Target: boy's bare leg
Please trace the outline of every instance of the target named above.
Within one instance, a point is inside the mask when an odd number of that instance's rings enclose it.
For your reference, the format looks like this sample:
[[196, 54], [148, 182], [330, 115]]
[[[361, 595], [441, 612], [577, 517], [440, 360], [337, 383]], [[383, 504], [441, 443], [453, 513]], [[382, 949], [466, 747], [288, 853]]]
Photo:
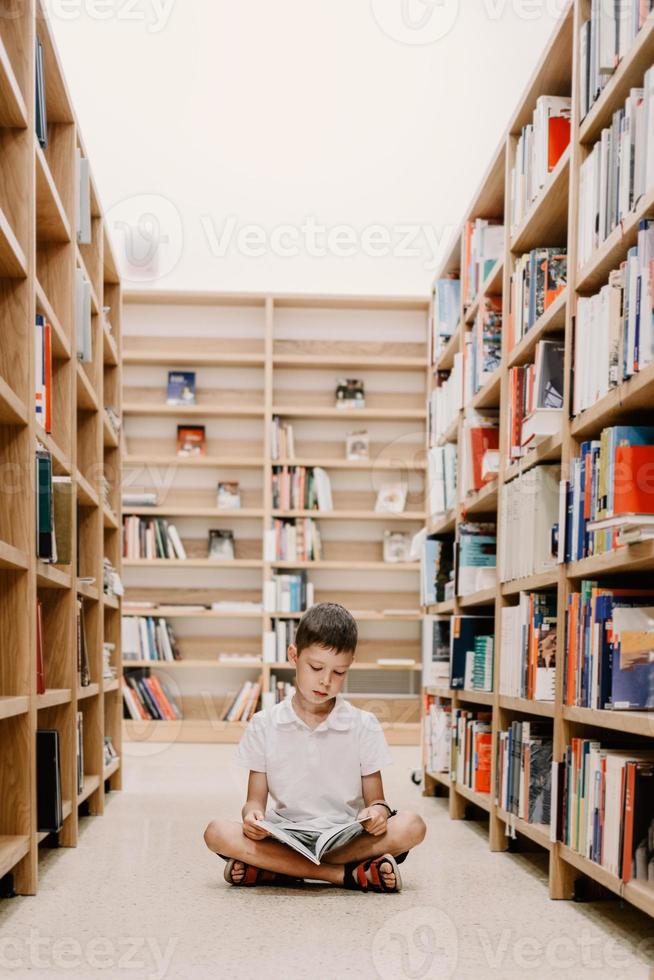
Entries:
[[[343, 885], [344, 871], [343, 866], [335, 863], [316, 865], [285, 845], [270, 838], [259, 841], [252, 840], [244, 835], [241, 823], [221, 820], [215, 820], [210, 823], [205, 832], [204, 838], [210, 850], [258, 868], [275, 872], [297, 878], [309, 878], [328, 882], [337, 885]], [[234, 880], [239, 880], [236, 874]]]
[[[323, 865], [328, 864], [340, 865], [355, 861], [359, 862], [378, 857], [388, 853], [396, 856], [409, 850], [423, 841], [426, 831], [426, 826], [423, 820], [418, 814], [408, 811], [401, 811], [389, 819], [386, 832], [382, 835], [375, 836], [365, 833], [342, 847], [328, 852], [323, 859]], [[392, 888], [395, 883], [395, 876], [390, 865], [382, 865], [379, 872], [387, 885]]]

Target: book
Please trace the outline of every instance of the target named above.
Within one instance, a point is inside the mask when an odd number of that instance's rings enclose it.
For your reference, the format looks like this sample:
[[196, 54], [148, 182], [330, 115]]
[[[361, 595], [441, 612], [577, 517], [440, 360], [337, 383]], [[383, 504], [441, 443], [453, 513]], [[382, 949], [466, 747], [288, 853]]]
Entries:
[[46, 94], [43, 47], [42, 41], [37, 33], [35, 40], [35, 102], [36, 106], [35, 115], [35, 128], [37, 140], [42, 149], [46, 149], [48, 145]]
[[57, 833], [63, 827], [63, 808], [61, 786], [61, 770], [59, 732], [57, 729], [36, 729], [36, 772], [37, 806], [37, 828], [38, 832]]
[[179, 406], [193, 405], [196, 401], [196, 371], [176, 371], [168, 371], [167, 394], [166, 404], [170, 405]]
[[292, 423], [286, 422], [282, 422], [279, 416], [273, 416], [271, 428], [271, 457], [273, 460], [286, 459], [293, 459], [295, 456], [295, 449], [293, 429]]
[[35, 347], [34, 354], [35, 376], [35, 408], [36, 420], [43, 428], [46, 433], [51, 433], [52, 429], [52, 328], [43, 315], [36, 314], [35, 321]]
[[75, 161], [75, 178], [77, 187], [76, 210], [76, 236], [78, 244], [91, 244], [92, 240], [91, 206], [90, 165], [88, 158], [84, 157], [80, 149], [76, 146]]
[[337, 409], [344, 410], [361, 409], [365, 408], [365, 397], [364, 382], [359, 379], [354, 379], [347, 378], [339, 380], [337, 385], [335, 395], [335, 404]]
[[512, 697], [548, 701], [554, 701], [555, 694], [557, 625], [557, 599], [555, 593], [536, 593], [520, 592], [517, 606], [507, 606], [502, 609], [500, 632], [500, 694]]
[[511, 228], [513, 233], [518, 229], [541, 192], [550, 174], [569, 145], [570, 131], [571, 98], [563, 96], [552, 96], [544, 94], [537, 98], [531, 122], [522, 127], [516, 150], [515, 161], [510, 173], [511, 197]]
[[322, 541], [318, 523], [311, 518], [292, 518], [290, 519], [274, 519], [272, 528], [266, 541], [272, 543], [266, 545], [266, 555], [272, 550], [272, 557], [267, 560], [284, 561], [316, 561], [322, 559]]
[[421, 604], [427, 606], [446, 600], [445, 591], [448, 582], [453, 582], [454, 570], [454, 550], [452, 541], [444, 538], [430, 537], [425, 535], [421, 545], [420, 557], [421, 571]]
[[405, 485], [401, 484], [388, 484], [381, 487], [378, 492], [375, 507], [375, 512], [394, 513], [402, 513], [405, 507], [407, 494], [407, 489]]
[[411, 535], [405, 532], [385, 530], [383, 544], [383, 561], [391, 563], [406, 562], [410, 560]]
[[475, 649], [475, 640], [479, 637], [494, 637], [494, 618], [486, 616], [452, 615], [451, 620], [450, 645], [450, 676], [449, 687], [454, 690], [463, 690], [465, 683], [465, 673], [467, 652]]
[[72, 561], [72, 524], [73, 514], [72, 481], [70, 476], [52, 476], [52, 494], [56, 560], [57, 564], [69, 565]]
[[52, 477], [52, 459], [50, 453], [37, 443], [36, 458], [36, 556], [45, 561], [52, 561], [55, 553]]
[[369, 434], [366, 430], [355, 430], [346, 434], [346, 459], [353, 461], [368, 460], [370, 443]]
[[77, 795], [82, 794], [84, 787], [84, 747], [83, 724], [83, 712], [78, 710], [76, 714], [76, 758], [77, 780]]
[[208, 557], [213, 560], [233, 560], [235, 556], [234, 547], [234, 534], [232, 530], [228, 529], [209, 529], [209, 540]]
[[238, 510], [241, 506], [241, 499], [239, 485], [239, 481], [224, 481], [217, 484], [217, 508], [223, 510]]
[[122, 491], [122, 503], [123, 507], [157, 506], [158, 502], [158, 496], [157, 492], [143, 491], [144, 492]]
[[45, 693], [46, 688], [44, 658], [43, 639], [43, 628], [42, 601], [37, 598], [36, 623], [36, 691], [37, 695]]
[[496, 553], [497, 541], [495, 524], [466, 522], [457, 526], [454, 552], [456, 589], [457, 595], [463, 596], [494, 587], [496, 583]]
[[358, 821], [335, 825], [323, 830], [317, 830], [309, 825], [289, 821], [273, 822], [264, 819], [257, 821], [258, 825], [264, 828], [272, 837], [288, 846], [318, 866], [321, 862], [323, 855], [329, 851], [347, 844], [363, 833], [364, 828], [362, 823]]
[[202, 456], [206, 455], [205, 425], [192, 426], [177, 425], [177, 455], [182, 457], [195, 456]]
[[78, 361], [85, 363], [92, 363], [93, 357], [91, 306], [91, 285], [82, 269], [75, 267], [74, 280], [75, 287], [74, 308], [74, 318]]
[[525, 471], [505, 485], [500, 501], [500, 521], [504, 531], [500, 538], [497, 558], [500, 581], [504, 582], [553, 569], [556, 562], [556, 552], [553, 552], [552, 529], [557, 522], [559, 514], [559, 493], [560, 467], [553, 465], [541, 465]]
[[[460, 351], [454, 354], [452, 369], [447, 370], [434, 371], [434, 385], [427, 405], [428, 413], [428, 439], [430, 448], [436, 446], [441, 438], [447, 434], [457, 419], [464, 402], [464, 353]], [[466, 374], [466, 380], [469, 380], [469, 370]]]
[[430, 363], [436, 363], [448, 341], [454, 333], [458, 325], [460, 317], [461, 283], [458, 278], [442, 278], [434, 282], [431, 308], [430, 351]]
[[86, 628], [84, 602], [80, 597], [77, 600], [77, 681], [79, 687], [85, 687], [90, 685], [91, 680], [88, 651]]

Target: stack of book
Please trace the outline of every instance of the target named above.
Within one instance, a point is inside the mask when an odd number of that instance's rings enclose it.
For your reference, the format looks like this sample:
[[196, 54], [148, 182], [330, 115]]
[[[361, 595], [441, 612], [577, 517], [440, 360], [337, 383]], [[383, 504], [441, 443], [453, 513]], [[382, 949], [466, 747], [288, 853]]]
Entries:
[[[318, 524], [311, 518], [299, 518], [295, 519], [274, 519], [271, 537], [266, 539], [268, 549], [267, 554], [271, 556], [271, 560], [280, 561], [316, 561], [322, 559], [322, 543]], [[272, 547], [268, 542], [272, 539]]]
[[580, 35], [580, 114], [582, 121], [627, 53], [654, 7], [654, 0], [642, 0], [626, 3], [621, 0], [594, 1], [590, 8], [591, 18], [582, 23]]
[[557, 340], [540, 340], [536, 346], [534, 363], [509, 369], [509, 452], [511, 460], [519, 458], [535, 447], [546, 438], [560, 431], [564, 390], [564, 343]]
[[456, 443], [448, 443], [430, 448], [428, 454], [428, 489], [427, 502], [428, 517], [433, 518], [446, 513], [456, 506], [457, 447]]
[[466, 222], [464, 233], [463, 280], [463, 301], [466, 308], [473, 303], [479, 291], [498, 259], [502, 258], [504, 246], [504, 227], [496, 221], [478, 218], [473, 221]]
[[272, 474], [272, 506], [274, 510], [312, 510], [329, 511], [333, 510], [331, 483], [327, 472], [321, 467], [274, 467]]
[[482, 388], [500, 366], [502, 345], [502, 298], [495, 296], [485, 296], [481, 299], [470, 336], [469, 348], [470, 354], [466, 368], [469, 378], [465, 388], [473, 396]]
[[502, 609], [500, 641], [501, 650], [500, 663], [500, 694], [511, 697], [553, 702], [555, 697], [557, 627], [557, 596], [552, 593], [533, 593], [521, 592], [517, 606], [506, 606]]
[[491, 712], [477, 712], [456, 708], [451, 711], [451, 754], [450, 771], [452, 780], [468, 787], [478, 793], [490, 793], [492, 731], [491, 730]]
[[455, 353], [451, 371], [435, 371], [435, 386], [432, 391], [428, 404], [428, 415], [429, 445], [433, 446], [437, 444], [441, 436], [445, 434], [456, 418], [463, 404], [463, 353]]
[[[449, 687], [454, 690], [464, 690], [466, 682], [470, 677], [470, 671], [467, 667], [470, 655], [474, 656], [478, 640], [482, 667], [489, 652], [492, 660], [492, 648], [494, 633], [494, 616], [453, 615], [451, 619], [450, 630], [450, 674]], [[488, 675], [492, 678], [492, 665]], [[491, 641], [489, 647], [487, 640]]]
[[453, 540], [425, 536], [422, 546], [420, 559], [421, 565], [421, 605], [428, 606], [452, 598], [448, 594], [448, 583], [453, 583]]
[[478, 490], [496, 475], [499, 462], [499, 422], [497, 410], [483, 410], [482, 412], [468, 411], [464, 417], [461, 444], [461, 469], [459, 491], [459, 500], [464, 501], [467, 495]]
[[500, 538], [499, 562], [500, 578], [503, 582], [551, 570], [555, 564], [553, 552], [553, 529], [559, 517], [559, 493], [560, 467], [553, 465], [540, 465], [532, 468], [505, 484], [500, 500], [500, 519], [503, 532]]
[[314, 584], [308, 581], [306, 570], [297, 573], [287, 574], [274, 574], [272, 578], [264, 583], [264, 607], [266, 612], [303, 612], [314, 604]]
[[565, 512], [565, 534], [559, 537], [560, 558], [568, 562], [607, 552], [621, 545], [654, 537], [654, 490], [647, 476], [654, 462], [654, 427], [624, 425], [605, 428], [598, 439], [581, 443], [579, 457], [571, 460], [570, 479], [561, 485], [561, 513]]
[[422, 687], [448, 687], [450, 676], [450, 629], [451, 625], [449, 616], [434, 616], [426, 615], [422, 622]]
[[180, 659], [180, 654], [174, 632], [170, 623], [164, 617], [142, 616], [122, 616], [122, 655], [124, 660], [134, 660], [171, 661]]
[[466, 652], [466, 659], [464, 683], [464, 691], [478, 691], [491, 692], [493, 687], [494, 636], [482, 636], [475, 638], [473, 649]]
[[610, 234], [633, 210], [646, 191], [654, 186], [654, 66], [645, 73], [642, 88], [632, 88], [624, 106], [614, 112], [611, 126], [604, 129], [580, 168], [578, 261], [581, 268]]
[[430, 346], [430, 363], [435, 364], [443, 352], [444, 348], [456, 330], [460, 316], [460, 280], [456, 278], [445, 278], [436, 280], [434, 284], [431, 311]]
[[632, 376], [654, 360], [654, 293], [653, 289], [654, 249], [654, 220], [642, 220], [639, 225], [637, 245], [628, 250], [626, 261], [610, 273], [608, 281], [596, 295], [578, 298], [575, 329], [574, 360], [573, 410], [575, 415], [593, 405], [613, 387]]
[[570, 124], [571, 102], [570, 97], [542, 95], [538, 98], [531, 123], [523, 127], [517, 145], [515, 163], [511, 171], [511, 227], [513, 232], [519, 227], [545, 184], [548, 176], [554, 169], [570, 142]]
[[568, 594], [566, 630], [566, 650], [563, 699], [565, 704], [594, 709], [635, 710], [654, 710], [654, 589], [599, 587], [597, 582], [583, 580], [579, 591]]
[[539, 247], [517, 258], [511, 277], [510, 292], [510, 311], [508, 321], [508, 349], [510, 350], [519, 343], [564, 289], [567, 283], [567, 256], [565, 247]]
[[172, 721], [182, 719], [182, 712], [164, 681], [154, 675], [148, 675], [149, 668], [143, 669], [130, 669], [128, 674], [122, 676], [122, 690], [124, 706], [124, 717], [133, 720], [149, 720]]
[[287, 662], [288, 645], [295, 643], [296, 624], [295, 620], [274, 619], [272, 623], [273, 629], [263, 633], [263, 663]]
[[552, 824], [556, 831], [556, 838], [581, 855], [595, 862], [626, 883], [633, 880], [651, 883], [654, 873], [653, 823], [654, 807], [654, 764], [651, 751], [638, 749], [604, 747], [600, 741], [576, 737], [566, 749], [564, 761], [553, 764], [552, 781]]
[[186, 560], [187, 556], [186, 551], [175, 526], [163, 518], [141, 518], [137, 516], [126, 516], [123, 520], [123, 557], [127, 559], [173, 559]]
[[423, 741], [424, 767], [427, 772], [445, 773], [450, 772], [452, 723], [452, 708], [451, 703], [433, 695], [425, 694], [424, 699], [423, 726]]
[[237, 693], [229, 703], [221, 717], [221, 721], [234, 722], [238, 721], [245, 722], [249, 721], [256, 711], [258, 706], [261, 693], [261, 681], [245, 681]]
[[457, 595], [464, 596], [495, 587], [497, 581], [496, 572], [496, 550], [497, 542], [495, 523], [481, 523], [465, 522], [457, 525], [455, 547], [456, 585]]
[[531, 824], [545, 825], [549, 829], [551, 812], [551, 789], [553, 742], [551, 723], [528, 721], [513, 721], [508, 730], [498, 732], [497, 747], [497, 764], [495, 774], [495, 802], [501, 809]]
[[295, 448], [292, 423], [282, 422], [279, 416], [274, 416], [272, 420], [271, 433], [271, 457], [273, 460], [284, 459], [291, 459], [295, 458]]
[[278, 679], [275, 674], [271, 674], [269, 681], [269, 689], [262, 692], [262, 708], [266, 708], [271, 707], [280, 702], [292, 697], [295, 693], [295, 687], [289, 682]]

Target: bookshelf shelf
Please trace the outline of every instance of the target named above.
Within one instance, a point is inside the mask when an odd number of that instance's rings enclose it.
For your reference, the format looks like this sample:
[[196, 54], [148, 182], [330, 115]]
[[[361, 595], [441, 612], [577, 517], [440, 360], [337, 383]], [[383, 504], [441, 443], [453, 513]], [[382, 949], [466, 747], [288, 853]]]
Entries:
[[446, 534], [454, 531], [457, 515], [455, 507], [438, 519], [428, 524], [428, 534]]
[[22, 279], [27, 277], [27, 261], [24, 253], [2, 208], [0, 208], [0, 274], [3, 278], [16, 279]]
[[346, 410], [317, 406], [286, 406], [280, 405], [273, 407], [273, 414], [285, 418], [319, 419], [373, 421], [420, 421], [424, 423], [426, 415], [424, 409], [378, 408], [367, 408], [355, 410]]
[[22, 93], [12, 67], [5, 43], [0, 38], [0, 127], [24, 129], [28, 126], [28, 113]]
[[72, 471], [72, 466], [70, 456], [62, 451], [50, 434], [48, 434], [39, 426], [36, 430], [36, 437], [52, 455], [54, 472], [61, 475], [70, 475]]
[[82, 270], [90, 285], [91, 305], [91, 310], [94, 315], [99, 315], [101, 312], [101, 307], [95, 287], [93, 278], [89, 273], [85, 260], [81, 253], [78, 245], [76, 243], [75, 248], [75, 260], [78, 268]]
[[104, 527], [108, 529], [119, 530], [120, 527], [117, 515], [111, 509], [108, 505], [104, 504], [103, 507], [103, 521]]
[[494, 604], [497, 593], [497, 587], [487, 589], [466, 595], [457, 597], [459, 606], [463, 609], [492, 605]]
[[545, 245], [558, 245], [567, 239], [567, 230], [568, 196], [570, 171], [570, 148], [568, 147], [549, 176], [547, 182], [511, 241], [511, 251], [516, 254], [526, 252], [533, 248]]
[[427, 778], [449, 789], [451, 786], [451, 782], [449, 773], [441, 772], [427, 771], [425, 774]]
[[120, 610], [120, 602], [118, 596], [109, 595], [103, 592], [102, 600], [105, 607], [116, 610]]
[[328, 570], [375, 571], [393, 572], [406, 571], [420, 571], [420, 562], [399, 562], [395, 563], [379, 561], [341, 561], [319, 560], [317, 561], [274, 561], [270, 563], [271, 567], [282, 569], [298, 569], [311, 568]]
[[[118, 366], [119, 362], [119, 356], [116, 341], [106, 322], [103, 322], [102, 328], [103, 338], [103, 344], [104, 364], [112, 366]], [[123, 364], [126, 359], [123, 353]]]
[[266, 362], [266, 354], [257, 341], [251, 341], [251, 348], [246, 347], [247, 341], [240, 339], [229, 345], [209, 337], [198, 338], [190, 337], [156, 337], [131, 335], [124, 338], [123, 359], [124, 364], [193, 366], [200, 362], [206, 366], [218, 367], [222, 366], [243, 367], [263, 366]]
[[501, 295], [502, 289], [502, 280], [504, 268], [504, 257], [502, 256], [496, 262], [479, 291], [477, 296], [467, 311], [465, 317], [465, 322], [468, 326], [473, 324], [478, 311], [481, 300], [486, 296]]
[[408, 460], [400, 457], [379, 457], [371, 454], [371, 459], [360, 461], [349, 460], [342, 458], [322, 457], [318, 456], [312, 457], [285, 458], [272, 461], [273, 465], [278, 465], [314, 467], [318, 466], [330, 469], [355, 470], [374, 470], [380, 472], [384, 470], [393, 471], [424, 470], [426, 465], [423, 459]]
[[[580, 227], [581, 169], [598, 138], [633, 88], [643, 88], [643, 75], [654, 63], [654, 12], [649, 17], [584, 119], [580, 120], [583, 64], [582, 25], [596, 11], [587, 0], [569, 0], [496, 152], [437, 273], [436, 280], [458, 273], [463, 280], [470, 265], [468, 223], [479, 217], [497, 221], [504, 227], [502, 288], [504, 310], [499, 395], [499, 471], [494, 487], [460, 501], [451, 524], [431, 524], [426, 531], [453, 534], [472, 512], [496, 518], [499, 555], [508, 522], [521, 513], [507, 493], [507, 484], [542, 463], [560, 463], [562, 478], [570, 482], [581, 441], [598, 438], [605, 428], [619, 424], [648, 425], [654, 409], [654, 365], [648, 364], [575, 418], [570, 413], [574, 390], [574, 348], [580, 298], [596, 294], [609, 281], [609, 274], [627, 259], [628, 250], [636, 244], [640, 219], [654, 218], [654, 188], [648, 187], [633, 209], [582, 266], [579, 261], [584, 230]], [[444, 698], [456, 709], [484, 705], [492, 720], [491, 786], [496, 786], [499, 735], [515, 722], [529, 723], [533, 731], [552, 731], [554, 762], [564, 761], [575, 737], [594, 738], [606, 746], [648, 747], [654, 736], [654, 712], [595, 710], [565, 704], [563, 676], [568, 596], [580, 589], [580, 580], [595, 580], [620, 587], [646, 587], [654, 567], [654, 542], [646, 540], [578, 561], [557, 565], [538, 574], [501, 583], [486, 595], [495, 612], [494, 689], [493, 694], [423, 687], [423, 718], [429, 706], [427, 696]], [[505, 656], [511, 657], [510, 613], [516, 612], [520, 593], [546, 592], [556, 595], [557, 683], [553, 702], [536, 701], [499, 694]], [[508, 459], [514, 378], [509, 373], [512, 368], [535, 363], [538, 342], [553, 336], [564, 345], [563, 372], [564, 385], [560, 429], [517, 460]], [[654, 917], [654, 887], [643, 881], [626, 883], [558, 842], [550, 841], [550, 827], [529, 824], [504, 810], [489, 796], [481, 804], [488, 813], [489, 846], [493, 852], [509, 848], [507, 830], [525, 836], [543, 848], [549, 865], [550, 896], [557, 899], [572, 899], [575, 878], [585, 875]], [[540, 96], [571, 97], [570, 143], [526, 216], [512, 235], [510, 228], [519, 141], [523, 127], [530, 124]], [[545, 247], [566, 247], [568, 284], [520, 341], [510, 348], [512, 327], [508, 314], [515, 297], [513, 278], [523, 253]], [[464, 816], [464, 799], [479, 803], [471, 791], [454, 783], [449, 799], [452, 818]], [[459, 598], [425, 608], [427, 612], [446, 616], [465, 612], [470, 601]], [[430, 771], [430, 742], [424, 741], [425, 796], [436, 792], [439, 775]], [[470, 325], [474, 320], [475, 306], [465, 311], [462, 299], [459, 313]], [[451, 349], [468, 353], [461, 333]], [[504, 159], [503, 196], [498, 189], [498, 172]], [[465, 470], [459, 445], [457, 483]], [[429, 375], [428, 394], [434, 389], [434, 365]], [[454, 439], [461, 442], [465, 429], [461, 424]], [[467, 394], [463, 414], [474, 406]]]
[[424, 523], [425, 517], [424, 512], [417, 512], [407, 511], [397, 514], [393, 514], [375, 511], [353, 510], [335, 510], [331, 511], [309, 510], [296, 510], [290, 511], [272, 510], [272, 516], [276, 518], [312, 518], [320, 521], [325, 520], [372, 521], [387, 523], [401, 522]]
[[76, 587], [77, 594], [86, 598], [92, 601], [98, 601], [99, 597], [98, 588], [91, 584], [83, 582], [78, 580]]
[[502, 369], [500, 366], [492, 375], [484, 385], [475, 395], [472, 400], [472, 407], [474, 411], [487, 408], [495, 408], [499, 406], [501, 380], [502, 376]]
[[78, 410], [93, 411], [98, 411], [99, 407], [98, 403], [98, 399], [91, 382], [81, 363], [78, 362], [76, 366], [77, 400], [77, 406]]
[[263, 565], [263, 560], [257, 559], [242, 559], [220, 560], [206, 558], [188, 559], [123, 559], [123, 567], [141, 568], [145, 567], [160, 568], [187, 568], [210, 569], [260, 569]]
[[496, 814], [499, 819], [504, 822], [506, 826], [525, 836], [547, 850], [551, 850], [553, 845], [549, 838], [549, 827], [542, 824], [531, 823], [513, 814], [509, 813], [496, 806]]
[[34, 144], [36, 164], [36, 222], [37, 242], [42, 243], [69, 243], [71, 239], [71, 228], [62, 202], [43, 151], [35, 138]]
[[452, 368], [454, 361], [454, 355], [460, 350], [461, 331], [461, 323], [459, 323], [452, 335], [449, 339], [436, 363], [436, 370], [448, 370]]
[[509, 353], [508, 358], [508, 368], [528, 363], [533, 363], [538, 342], [545, 337], [555, 333], [563, 332], [566, 320], [568, 296], [567, 286], [558, 296], [527, 333]]
[[27, 411], [23, 402], [4, 379], [0, 378], [0, 423], [13, 425], [24, 426], [28, 423]]
[[28, 569], [30, 564], [29, 559], [25, 552], [3, 541], [0, 541], [0, 569], [20, 571]]
[[554, 703], [500, 695], [498, 704], [500, 708], [507, 710], [549, 718], [554, 718], [555, 710]]
[[36, 700], [37, 710], [41, 710], [55, 706], [65, 704], [70, 702], [72, 697], [71, 689], [54, 689], [46, 690], [43, 694], [37, 695]]
[[46, 294], [38, 280], [35, 283], [36, 307], [36, 311], [44, 316], [51, 325], [52, 329], [52, 348], [53, 358], [61, 360], [67, 360], [71, 358], [71, 349], [70, 342], [57, 316], [54, 311]]
[[19, 862], [29, 854], [31, 845], [30, 837], [27, 835], [0, 835], [0, 877], [13, 870]]
[[119, 690], [120, 684], [118, 678], [115, 678], [110, 680], [106, 680], [103, 684], [103, 692], [105, 695]]
[[213, 469], [230, 468], [248, 469], [253, 468], [260, 469], [263, 464], [261, 458], [252, 457], [228, 456], [180, 457], [173, 454], [146, 455], [136, 454], [128, 454], [123, 457], [123, 467], [128, 468], [133, 468], [153, 466], [164, 466], [191, 468], [209, 468]]
[[103, 413], [103, 444], [105, 448], [119, 448], [119, 437], [110, 421], [107, 411], [104, 408]]
[[[240, 396], [235, 395], [235, 405], [199, 404], [182, 407], [165, 404], [165, 398], [162, 403], [142, 401], [134, 401], [124, 400], [123, 405], [123, 415], [141, 415], [151, 417], [168, 417], [181, 420], [188, 419], [214, 418], [225, 417], [261, 417], [265, 414], [263, 407], [258, 405], [249, 405], [243, 402]], [[125, 399], [129, 398], [130, 392], [126, 391], [124, 395]]]
[[55, 565], [51, 565], [37, 559], [36, 566], [36, 571], [37, 583], [39, 587], [53, 589], [71, 589], [71, 576], [69, 572], [63, 571]]
[[489, 794], [475, 791], [469, 787], [457, 781], [450, 783], [450, 787], [455, 790], [458, 794], [485, 811], [490, 813], [491, 807], [491, 799]]
[[458, 437], [459, 425], [459, 412], [457, 415], [441, 435], [438, 439], [438, 445], [442, 446], [448, 443], [456, 442]]
[[600, 135], [603, 128], [610, 124], [614, 112], [623, 105], [632, 87], [642, 84], [643, 74], [654, 61], [654, 18], [651, 14], [641, 29], [630, 49], [622, 59], [596, 101], [580, 124], [579, 133], [579, 142], [583, 144], [593, 143]]
[[99, 497], [95, 490], [78, 470], [76, 476], [76, 486], [78, 499], [82, 505], [89, 507], [99, 507]]
[[84, 775], [83, 787], [82, 792], [77, 795], [77, 804], [78, 806], [89, 798], [98, 788], [100, 784], [100, 780], [99, 775], [93, 774], [93, 775]]
[[9, 718], [24, 714], [29, 710], [29, 698], [25, 696], [0, 696], [0, 720]]
[[100, 690], [100, 685], [96, 682], [82, 687], [78, 687], [77, 692], [77, 700], [79, 701], [94, 697], [98, 695]]
[[110, 778], [113, 774], [117, 772], [120, 767], [121, 760], [119, 758], [115, 758], [111, 763], [104, 767], [103, 774], [103, 782]]

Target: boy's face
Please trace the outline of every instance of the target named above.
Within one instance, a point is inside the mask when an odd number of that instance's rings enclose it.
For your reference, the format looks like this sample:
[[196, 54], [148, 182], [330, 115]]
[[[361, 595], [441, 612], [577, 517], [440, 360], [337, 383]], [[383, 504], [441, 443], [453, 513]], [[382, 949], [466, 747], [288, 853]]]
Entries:
[[288, 650], [288, 658], [296, 667], [296, 685], [301, 695], [311, 704], [323, 704], [334, 698], [341, 690], [348, 670], [354, 659], [354, 652], [339, 652], [314, 644], [305, 648], [299, 655], [296, 648], [292, 643]]

